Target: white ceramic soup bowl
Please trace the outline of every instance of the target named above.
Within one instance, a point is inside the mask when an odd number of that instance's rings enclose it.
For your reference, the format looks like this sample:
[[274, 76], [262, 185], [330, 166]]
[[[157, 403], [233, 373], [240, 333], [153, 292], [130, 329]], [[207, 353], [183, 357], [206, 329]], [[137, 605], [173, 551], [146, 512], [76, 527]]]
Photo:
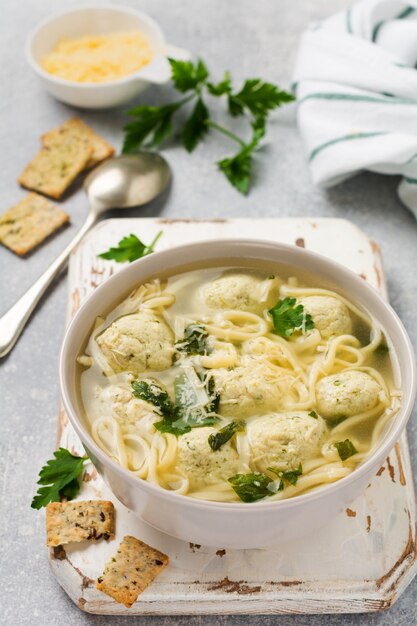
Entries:
[[[283, 543], [306, 534], [327, 523], [331, 516], [346, 508], [368, 485], [403, 431], [412, 409], [416, 390], [416, 372], [412, 347], [403, 325], [393, 310], [372, 287], [348, 269], [320, 255], [297, 247], [256, 240], [240, 240], [236, 239], [201, 242], [154, 253], [127, 266], [96, 289], [79, 310], [70, 325], [63, 343], [60, 360], [60, 382], [64, 404], [70, 420], [98, 471], [118, 499], [151, 526], [182, 540], [217, 547], [242, 548], [263, 548]], [[135, 287], [150, 278], [176, 274], [188, 269], [209, 266], [236, 266], [242, 264], [250, 266], [262, 265], [270, 270], [289, 266], [290, 271], [315, 274], [320, 285], [336, 290], [367, 311], [384, 328], [393, 356], [395, 375], [403, 391], [402, 406], [383, 435], [377, 450], [372, 456], [345, 478], [295, 498], [275, 502], [241, 503], [219, 503], [199, 500], [164, 490], [140, 479], [111, 460], [94, 442], [85, 419], [77, 386], [78, 373], [76, 359], [83, 350], [98, 315], [107, 314]]]
[[[154, 20], [143, 12], [125, 7], [103, 4], [94, 4], [62, 12], [43, 21], [31, 32], [26, 43], [26, 57], [29, 64], [40, 80], [44, 88], [57, 99], [68, 104], [87, 109], [101, 109], [113, 107], [126, 103], [143, 91], [152, 84], [162, 84], [169, 81], [171, 73], [167, 57], [171, 57], [185, 60], [190, 58], [189, 52], [175, 46], [167, 44], [162, 30]], [[117, 80], [100, 83], [81, 83], [65, 80], [46, 72], [41, 65], [42, 58], [52, 50], [60, 39], [64, 37], [76, 38], [87, 35], [96, 35], [133, 30], [138, 30], [148, 39], [154, 54], [153, 60], [137, 72]]]

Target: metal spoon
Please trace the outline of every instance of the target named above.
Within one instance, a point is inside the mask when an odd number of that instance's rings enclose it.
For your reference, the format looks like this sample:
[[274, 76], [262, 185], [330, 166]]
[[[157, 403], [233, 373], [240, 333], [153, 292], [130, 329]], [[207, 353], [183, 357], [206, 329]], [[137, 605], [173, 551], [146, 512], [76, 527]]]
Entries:
[[122, 209], [140, 206], [149, 202], [162, 193], [169, 183], [171, 178], [171, 171], [168, 164], [162, 156], [149, 152], [144, 152], [139, 154], [116, 157], [106, 161], [93, 170], [85, 179], [84, 186], [90, 205], [89, 213], [84, 224], [71, 242], [50, 266], [26, 292], [7, 313], [0, 318], [0, 358], [6, 355], [14, 346], [32, 312], [49, 285], [65, 266], [70, 254], [75, 247], [98, 220], [101, 214], [111, 209]]

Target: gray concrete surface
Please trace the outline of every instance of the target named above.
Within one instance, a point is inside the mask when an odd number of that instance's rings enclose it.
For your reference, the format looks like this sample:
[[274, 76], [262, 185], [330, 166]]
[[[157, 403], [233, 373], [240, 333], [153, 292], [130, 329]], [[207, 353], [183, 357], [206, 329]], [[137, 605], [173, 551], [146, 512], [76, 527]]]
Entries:
[[[70, 602], [49, 572], [44, 543], [44, 514], [29, 509], [39, 467], [49, 457], [54, 445], [58, 395], [57, 359], [64, 328], [66, 280], [64, 275], [50, 290], [12, 354], [1, 363], [0, 477], [3, 486], [0, 531], [0, 623], [15, 626], [38, 624], [42, 626], [94, 624], [126, 624], [129, 619], [86, 616]], [[295, 121], [295, 109], [292, 105], [274, 116], [268, 135], [268, 144], [259, 156], [254, 189], [247, 199], [238, 195], [217, 172], [212, 162], [230, 152], [230, 142], [215, 135], [191, 156], [172, 144], [164, 151], [174, 170], [174, 184], [167, 198], [146, 208], [144, 215], [208, 217], [227, 216], [324, 216], [349, 218], [382, 246], [391, 299], [417, 347], [415, 296], [417, 261], [417, 223], [396, 198], [397, 179], [365, 173], [327, 192], [312, 187]], [[237, 79], [259, 75], [288, 87], [299, 35], [311, 20], [327, 16], [348, 3], [344, 0], [228, 0], [176, 0], [124, 0], [124, 4], [143, 8], [159, 21], [169, 40], [203, 56], [218, 77], [227, 67]], [[39, 147], [39, 135], [74, 112], [43, 92], [26, 64], [23, 49], [25, 37], [37, 22], [57, 10], [83, 3], [60, 0], [2, 0], [0, 18], [1, 115], [0, 172], [1, 212], [23, 196], [15, 181], [23, 166]], [[412, 626], [417, 620], [417, 579], [387, 614], [360, 616], [304, 616], [193, 618], [136, 618], [137, 623], [170, 626], [185, 624], [242, 624], [262, 626], [403, 625]], [[67, 198], [63, 207], [70, 213], [72, 224], [24, 261], [4, 248], [0, 248], [0, 310], [7, 309], [69, 241], [84, 218], [87, 209], [82, 190]], [[120, 147], [125, 116], [119, 111], [83, 113], [82, 117]], [[159, 103], [171, 97], [168, 88], [148, 91], [143, 101]], [[408, 429], [413, 459], [417, 468], [417, 423], [412, 419]]]

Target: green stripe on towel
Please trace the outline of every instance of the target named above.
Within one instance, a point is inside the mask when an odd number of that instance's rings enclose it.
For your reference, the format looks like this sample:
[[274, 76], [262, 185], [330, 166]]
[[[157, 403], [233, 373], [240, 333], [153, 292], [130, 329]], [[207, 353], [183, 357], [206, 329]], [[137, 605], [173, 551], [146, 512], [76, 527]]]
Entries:
[[395, 16], [387, 20], [384, 20], [378, 23], [374, 28], [372, 35], [372, 41], [375, 42], [378, 36], [380, 28], [388, 21], [394, 20], [397, 19], [404, 19], [406, 18], [415, 11], [415, 7], [410, 7], [405, 8], [402, 12], [395, 17]]
[[311, 162], [320, 152], [326, 148], [338, 143], [359, 139], [364, 139], [388, 134], [388, 131], [380, 131], [378, 132], [368, 132], [351, 134], [342, 136], [328, 141], [318, 146], [312, 150], [308, 158], [308, 161]]
[[351, 34], [353, 33], [352, 22], [352, 9], [351, 7], [346, 10], [346, 23], [347, 31], [350, 35]]
[[407, 177], [403, 177], [403, 180], [409, 184], [416, 185], [417, 185], [417, 179], [408, 177], [406, 176]]
[[417, 153], [413, 154], [405, 163], [405, 165], [412, 163], [417, 157]]
[[392, 96], [388, 96], [384, 98], [380, 97], [367, 96], [341, 93], [327, 92], [318, 92], [309, 94], [298, 100], [298, 104], [301, 104], [306, 101], [312, 99], [332, 100], [365, 102], [387, 104], [400, 104], [417, 105], [417, 100]]

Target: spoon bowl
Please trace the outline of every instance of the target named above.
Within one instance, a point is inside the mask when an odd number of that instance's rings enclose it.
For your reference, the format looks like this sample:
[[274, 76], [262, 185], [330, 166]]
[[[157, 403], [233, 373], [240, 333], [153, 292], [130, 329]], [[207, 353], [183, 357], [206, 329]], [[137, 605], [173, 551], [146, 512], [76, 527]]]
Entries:
[[86, 178], [83, 185], [90, 204], [90, 209], [98, 215], [110, 209], [117, 209], [130, 208], [143, 205], [151, 201], [166, 189], [171, 180], [171, 170], [166, 160], [159, 154], [144, 151], [136, 155], [124, 155], [108, 159], [90, 173]]

